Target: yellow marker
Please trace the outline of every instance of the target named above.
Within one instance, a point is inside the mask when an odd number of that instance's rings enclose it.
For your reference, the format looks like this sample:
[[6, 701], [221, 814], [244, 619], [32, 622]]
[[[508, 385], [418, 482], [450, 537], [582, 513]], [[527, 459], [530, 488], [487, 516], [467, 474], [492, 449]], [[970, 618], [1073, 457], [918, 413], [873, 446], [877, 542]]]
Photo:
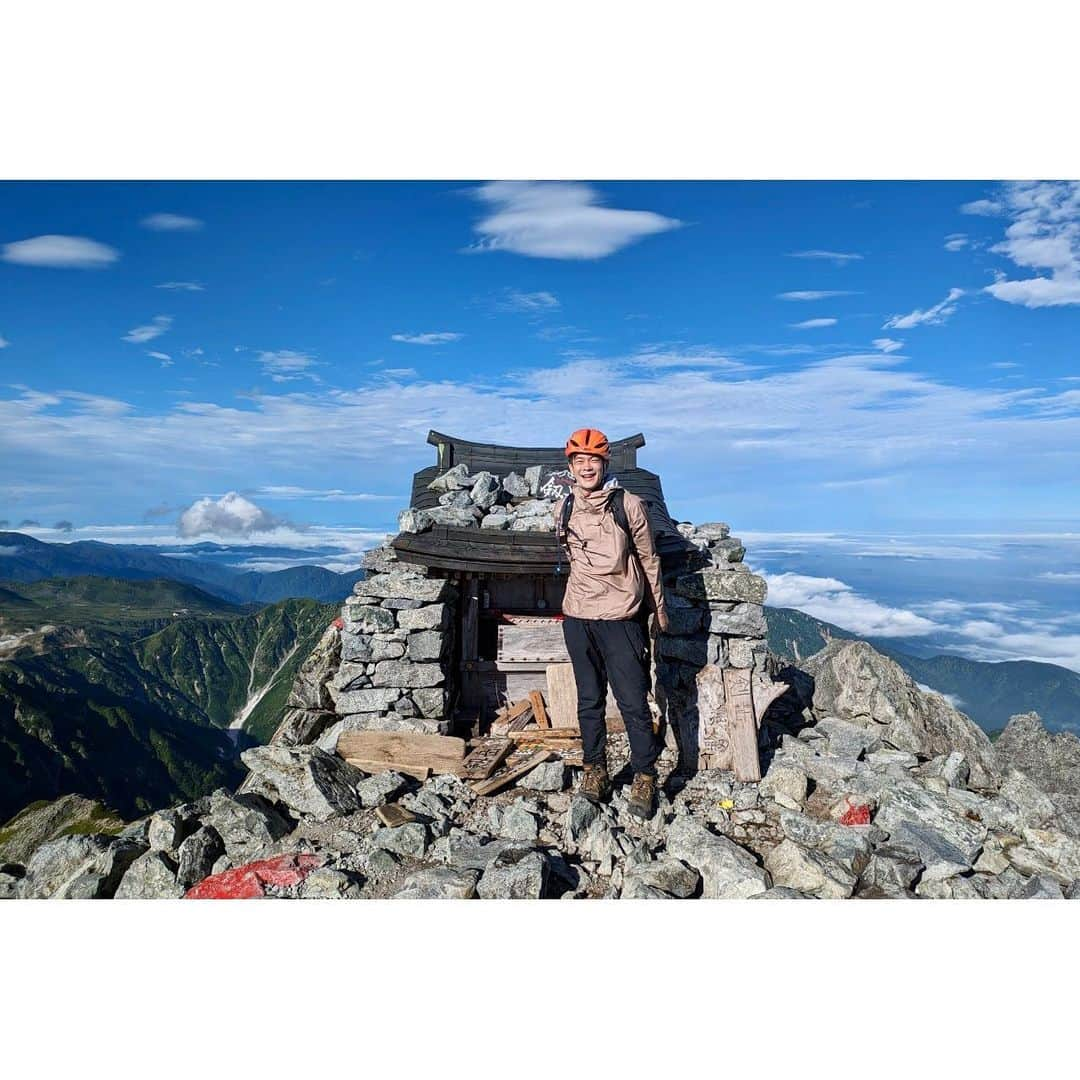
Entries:
[[734, 806], [734, 802], [730, 799], [721, 799], [718, 804], [720, 808], [727, 810], [731, 810]]

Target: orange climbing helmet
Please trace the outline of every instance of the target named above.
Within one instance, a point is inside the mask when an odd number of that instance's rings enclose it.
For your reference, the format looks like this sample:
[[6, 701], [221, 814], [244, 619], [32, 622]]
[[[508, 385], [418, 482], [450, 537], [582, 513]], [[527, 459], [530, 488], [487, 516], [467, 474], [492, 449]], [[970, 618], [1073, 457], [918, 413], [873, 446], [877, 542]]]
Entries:
[[577, 430], [571, 434], [566, 443], [565, 453], [568, 458], [577, 453], [584, 453], [598, 456], [610, 462], [610, 453], [609, 442], [605, 434], [597, 429], [586, 428]]

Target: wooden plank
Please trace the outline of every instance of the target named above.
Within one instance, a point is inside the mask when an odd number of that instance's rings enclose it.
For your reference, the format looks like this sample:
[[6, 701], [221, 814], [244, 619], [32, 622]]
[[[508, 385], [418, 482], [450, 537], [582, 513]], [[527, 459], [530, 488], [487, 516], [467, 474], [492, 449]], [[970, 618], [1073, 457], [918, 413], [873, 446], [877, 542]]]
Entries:
[[520, 713], [508, 722], [508, 732], [516, 732], [526, 728], [529, 724], [533, 722], [534, 718], [531, 702], [527, 701], [528, 708]]
[[737, 780], [743, 782], [761, 780], [760, 762], [757, 741], [757, 725], [754, 713], [754, 705], [751, 687], [751, 672], [747, 669], [724, 668], [723, 675], [726, 707], [728, 714], [734, 769]]
[[553, 743], [558, 743], [580, 739], [580, 732], [576, 729], [547, 729], [531, 728], [526, 730], [509, 732], [507, 737], [515, 742], [530, 741], [545, 741]]
[[456, 772], [465, 756], [465, 741], [456, 737], [399, 732], [368, 731], [342, 732], [337, 745], [337, 754], [366, 771], [371, 771], [370, 766], [377, 766], [378, 770], [393, 769], [415, 775], [417, 770], [427, 769], [437, 773]]
[[505, 720], [511, 722], [527, 711], [532, 708], [532, 703], [527, 697], [508, 706], [506, 711]]
[[499, 625], [497, 660], [502, 663], [509, 662], [568, 662], [569, 658], [566, 648], [561, 622], [550, 618], [540, 623]]
[[550, 750], [542, 749], [531, 754], [528, 758], [495, 776], [472, 784], [473, 790], [477, 795], [486, 796], [494, 794], [513, 783], [539, 765], [552, 759], [553, 755]]
[[547, 665], [546, 671], [548, 714], [552, 728], [577, 728], [577, 694], [572, 665], [567, 663]]
[[[354, 757], [345, 757], [344, 759], [347, 763], [364, 772], [371, 774], [387, 771], [393, 771], [422, 780], [428, 780], [433, 770], [429, 767], [408, 763], [366, 759]], [[456, 772], [455, 768], [439, 768], [436, 772]], [[459, 768], [460, 763], [456, 763]]]
[[459, 774], [465, 780], [485, 780], [501, 765], [514, 749], [515, 744], [510, 738], [505, 739], [488, 739], [479, 743], [465, 759], [462, 770]]
[[377, 806], [375, 814], [385, 827], [394, 828], [417, 820], [417, 816], [406, 808], [394, 803]]
[[538, 728], [543, 729], [548, 729], [552, 727], [546, 711], [542, 694], [538, 690], [534, 690], [529, 693], [529, 699], [532, 704], [532, 712]]

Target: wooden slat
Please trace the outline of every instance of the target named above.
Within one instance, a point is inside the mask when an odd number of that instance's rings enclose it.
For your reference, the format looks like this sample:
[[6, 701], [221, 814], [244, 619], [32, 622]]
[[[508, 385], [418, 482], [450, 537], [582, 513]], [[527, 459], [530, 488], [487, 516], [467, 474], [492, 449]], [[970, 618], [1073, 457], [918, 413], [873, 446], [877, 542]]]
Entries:
[[380, 770], [393, 769], [417, 776], [417, 771], [426, 769], [438, 773], [457, 772], [465, 756], [465, 741], [456, 737], [399, 732], [367, 731], [343, 732], [337, 743], [337, 753], [355, 766], [370, 772], [373, 766]]
[[531, 701], [527, 701], [528, 708], [517, 715], [508, 722], [508, 732], [516, 732], [525, 728], [534, 721], [534, 716]]
[[580, 734], [577, 729], [557, 729], [551, 728], [542, 730], [538, 728], [532, 728], [520, 731], [510, 731], [506, 737], [516, 742], [535, 741], [543, 741], [555, 744], [580, 739]]
[[761, 779], [760, 762], [757, 741], [757, 729], [751, 685], [751, 672], [747, 669], [724, 668], [723, 679], [725, 695], [725, 707], [728, 713], [734, 768], [736, 779], [742, 782], [753, 782]]
[[466, 758], [460, 776], [467, 780], [485, 780], [498, 768], [514, 749], [515, 744], [510, 738], [504, 739], [488, 739], [479, 743]]
[[546, 670], [548, 713], [552, 728], [577, 728], [577, 694], [572, 665], [567, 663], [548, 665]]
[[532, 712], [538, 728], [543, 729], [551, 728], [551, 724], [546, 711], [542, 694], [538, 690], [534, 690], [529, 693], [529, 699], [532, 704]]
[[417, 820], [417, 816], [406, 808], [395, 803], [391, 803], [376, 807], [375, 814], [385, 827], [394, 828]]
[[[392, 762], [384, 760], [373, 760], [355, 757], [344, 757], [347, 763], [366, 773], [377, 773], [385, 771], [394, 771], [423, 781], [428, 779], [433, 772], [430, 767], [401, 762]], [[457, 769], [447, 768], [439, 768], [436, 772], [455, 772]], [[459, 768], [461, 763], [457, 763]]]
[[501, 664], [508, 662], [567, 662], [569, 658], [566, 648], [561, 621], [551, 619], [544, 623], [502, 625], [498, 626], [498, 640], [497, 661]]
[[474, 792], [478, 795], [486, 796], [494, 794], [513, 783], [518, 779], [530, 772], [537, 766], [552, 759], [553, 755], [550, 750], [542, 749], [532, 754], [526, 759], [494, 777], [472, 784]]

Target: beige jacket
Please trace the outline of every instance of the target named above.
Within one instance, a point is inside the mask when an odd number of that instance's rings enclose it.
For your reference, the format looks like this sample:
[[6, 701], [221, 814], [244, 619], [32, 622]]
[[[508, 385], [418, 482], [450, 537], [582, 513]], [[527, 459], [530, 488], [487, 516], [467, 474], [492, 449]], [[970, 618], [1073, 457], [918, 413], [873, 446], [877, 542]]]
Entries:
[[[624, 495], [624, 507], [638, 555], [636, 560], [631, 553], [627, 536], [619, 526], [608, 506], [612, 488], [586, 493], [575, 485], [573, 507], [567, 531], [570, 567], [562, 610], [565, 615], [583, 619], [619, 620], [634, 617], [644, 600], [649, 610], [665, 613], [660, 561], [656, 553], [645, 507], [640, 498], [628, 492]], [[555, 512], [556, 529], [561, 521], [564, 498], [558, 502]]]

